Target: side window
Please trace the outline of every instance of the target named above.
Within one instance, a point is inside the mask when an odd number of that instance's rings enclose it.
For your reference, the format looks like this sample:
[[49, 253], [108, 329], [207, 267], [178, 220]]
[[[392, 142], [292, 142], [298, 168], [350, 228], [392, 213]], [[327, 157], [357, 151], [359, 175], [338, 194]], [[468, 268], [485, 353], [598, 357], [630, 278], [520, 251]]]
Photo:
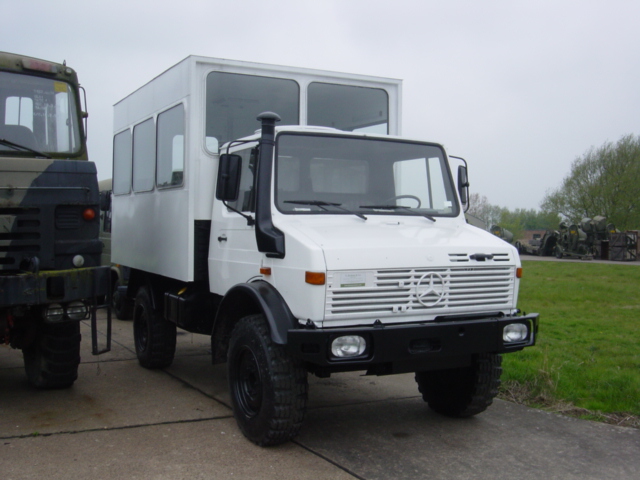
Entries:
[[238, 200], [235, 202], [229, 202], [229, 205], [238, 210], [245, 212], [255, 212], [254, 178], [255, 166], [257, 162], [258, 148], [253, 149], [248, 149], [237, 152], [242, 158], [242, 167]]
[[131, 189], [132, 169], [132, 154], [131, 131], [128, 129], [114, 136], [113, 157], [113, 191], [114, 195], [130, 193]]
[[157, 175], [156, 182], [158, 187], [163, 187], [178, 186], [183, 184], [184, 164], [184, 105], [180, 104], [158, 115], [157, 126]]
[[300, 89], [298, 83], [289, 79], [267, 77], [221, 72], [212, 72], [207, 75], [206, 90], [206, 109], [205, 140], [207, 149], [213, 153], [218, 153], [218, 148], [226, 142], [254, 133], [259, 127], [256, 117], [261, 113], [267, 111], [274, 111], [282, 118], [281, 125], [299, 125], [299, 105]]
[[385, 90], [376, 88], [332, 84], [317, 82], [311, 82], [308, 87], [308, 113], [307, 124], [311, 125], [331, 127], [347, 131], [387, 134], [389, 118], [388, 94]]
[[5, 125], [18, 125], [26, 127], [33, 132], [33, 100], [28, 97], [7, 97], [5, 104]]
[[442, 160], [438, 157], [420, 158], [404, 160], [395, 162], [393, 170], [394, 176], [395, 195], [400, 198], [396, 198], [396, 205], [411, 207], [416, 207], [416, 197], [420, 199], [421, 207], [435, 210], [445, 213], [450, 213], [453, 205], [450, 193], [446, 189], [443, 180], [444, 173], [442, 165]]
[[135, 126], [133, 130], [133, 192], [141, 192], [150, 191], [154, 188], [155, 170], [155, 131], [154, 120], [151, 118]]

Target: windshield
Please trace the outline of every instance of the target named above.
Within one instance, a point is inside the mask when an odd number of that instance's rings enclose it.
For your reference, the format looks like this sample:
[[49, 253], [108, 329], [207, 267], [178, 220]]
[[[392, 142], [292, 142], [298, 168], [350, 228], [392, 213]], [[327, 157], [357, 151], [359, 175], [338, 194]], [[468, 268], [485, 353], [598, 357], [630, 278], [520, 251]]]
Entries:
[[73, 91], [68, 83], [41, 77], [0, 71], [0, 141], [0, 154], [23, 152], [31, 156], [38, 152], [71, 154], [79, 152], [81, 145], [75, 98]]
[[440, 146], [387, 139], [284, 133], [278, 136], [276, 147], [276, 203], [279, 211], [289, 214], [337, 214], [388, 215], [457, 216], [459, 211], [444, 153]]

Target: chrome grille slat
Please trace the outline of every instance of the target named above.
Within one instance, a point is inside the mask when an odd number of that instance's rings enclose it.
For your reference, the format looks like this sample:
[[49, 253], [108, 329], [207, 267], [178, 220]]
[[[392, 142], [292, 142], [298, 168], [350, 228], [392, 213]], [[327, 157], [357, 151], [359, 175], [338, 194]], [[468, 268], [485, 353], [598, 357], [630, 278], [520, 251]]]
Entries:
[[[414, 314], [427, 315], [428, 319], [440, 315], [448, 315], [466, 312], [480, 308], [484, 310], [506, 310], [512, 308], [515, 285], [514, 281], [515, 267], [503, 265], [480, 265], [468, 264], [463, 266], [453, 266], [445, 268], [427, 268], [383, 270], [366, 273], [370, 275], [367, 285], [355, 287], [340, 286], [339, 278], [340, 272], [329, 272], [328, 278], [325, 317], [326, 321], [368, 318], [396, 318]], [[442, 300], [434, 306], [424, 306], [418, 299], [419, 293], [417, 287], [422, 277], [428, 273], [437, 273], [444, 280], [444, 294]]]

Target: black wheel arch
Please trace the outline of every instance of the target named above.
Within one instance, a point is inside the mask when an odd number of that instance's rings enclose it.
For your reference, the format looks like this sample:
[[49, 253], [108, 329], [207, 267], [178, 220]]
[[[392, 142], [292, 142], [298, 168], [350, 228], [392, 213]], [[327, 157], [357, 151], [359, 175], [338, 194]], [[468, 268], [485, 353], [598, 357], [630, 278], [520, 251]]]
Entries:
[[260, 314], [264, 315], [269, 327], [271, 338], [275, 344], [286, 345], [288, 330], [296, 326], [297, 321], [283, 298], [274, 286], [264, 281], [260, 280], [254, 282], [235, 285], [226, 293], [219, 306], [214, 322], [211, 339], [213, 363], [225, 363], [231, 333], [236, 323], [241, 319], [249, 315]]

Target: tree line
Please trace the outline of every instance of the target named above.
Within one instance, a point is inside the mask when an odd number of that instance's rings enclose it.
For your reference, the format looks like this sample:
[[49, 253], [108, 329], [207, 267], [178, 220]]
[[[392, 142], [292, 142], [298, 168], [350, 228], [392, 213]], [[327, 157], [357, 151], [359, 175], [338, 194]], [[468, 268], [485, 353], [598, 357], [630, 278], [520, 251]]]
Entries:
[[525, 230], [557, 230], [561, 220], [568, 224], [579, 223], [585, 217], [605, 216], [608, 223], [613, 223], [620, 231], [640, 229], [640, 211], [638, 203], [640, 199], [640, 136], [625, 135], [616, 143], [608, 142], [597, 148], [593, 147], [572, 162], [570, 173], [564, 178], [560, 187], [547, 193], [541, 203], [541, 209], [516, 209], [512, 211], [507, 208], [491, 205], [486, 197], [476, 193], [471, 193], [469, 213], [483, 221], [487, 226], [498, 225], [512, 232], [515, 238], [520, 238]]
[[584, 217], [604, 216], [621, 231], [640, 228], [640, 213], [638, 202], [640, 198], [640, 136], [625, 135], [616, 143], [608, 142], [597, 148], [592, 147], [582, 156], [573, 161], [569, 175], [563, 181], [559, 188], [547, 194], [541, 204], [542, 210], [546, 212], [557, 212], [572, 223]]

